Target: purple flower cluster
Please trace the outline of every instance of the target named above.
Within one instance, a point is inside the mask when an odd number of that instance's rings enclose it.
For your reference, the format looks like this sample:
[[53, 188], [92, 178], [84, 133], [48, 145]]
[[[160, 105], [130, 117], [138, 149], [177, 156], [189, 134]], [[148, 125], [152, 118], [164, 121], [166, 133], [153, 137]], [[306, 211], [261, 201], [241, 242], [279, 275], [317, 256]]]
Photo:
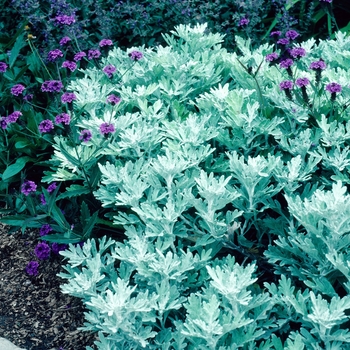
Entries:
[[27, 265], [25, 271], [26, 269], [26, 273], [32, 276], [36, 276], [38, 274], [38, 270], [39, 264], [37, 261], [30, 261]]
[[106, 123], [102, 123], [100, 126], [100, 130], [101, 134], [107, 137], [112, 133], [115, 132], [115, 129], [113, 124]]
[[309, 85], [310, 81], [309, 82], [308, 78], [298, 78], [296, 81], [296, 85], [301, 88], [303, 87], [307, 87], [305, 86]]
[[8, 67], [8, 65], [4, 62], [0, 62], [0, 73], [5, 73]]
[[290, 54], [293, 58], [304, 57], [306, 55], [306, 51], [305, 49], [301, 47], [299, 47], [291, 49], [289, 53], [290, 53]]
[[40, 123], [38, 128], [39, 128], [40, 133], [47, 133], [53, 130], [54, 128], [53, 122], [51, 120], [47, 119], [45, 120], [44, 120]]
[[239, 24], [239, 26], [245, 26], [249, 24], [249, 19], [248, 19], [244, 17], [245, 18], [240, 19]]
[[143, 56], [142, 52], [136, 50], [132, 51], [130, 54], [129, 52], [129, 56], [132, 60], [136, 61], [140, 60], [144, 57]]
[[284, 80], [286, 81], [282, 81], [279, 86], [280, 86], [280, 89], [283, 90], [291, 90], [293, 87], [293, 82], [288, 80]]
[[22, 184], [21, 188], [21, 192], [26, 196], [27, 196], [31, 193], [36, 191], [37, 187], [37, 185], [32, 181], [27, 180]]
[[66, 25], [70, 25], [74, 23], [75, 21], [75, 17], [73, 16], [63, 15], [59, 15], [54, 18], [54, 20], [56, 23], [57, 24]]
[[82, 58], [87, 56], [85, 52], [81, 51], [82, 52], [77, 52], [79, 53], [75, 54], [74, 58], [74, 62], [75, 60], [76, 62], [81, 60]]
[[49, 224], [45, 224], [43, 225], [42, 225], [39, 232], [40, 236], [44, 236], [46, 235], [53, 230], [51, 226]]
[[322, 60], [318, 60], [320, 61], [315, 61], [310, 64], [309, 68], [313, 70], [322, 70], [326, 69], [326, 65], [324, 61]]
[[54, 254], [59, 254], [59, 252], [67, 249], [68, 247], [68, 245], [66, 244], [59, 244], [55, 242], [53, 243], [52, 244], [51, 249]]
[[265, 60], [269, 62], [272, 62], [278, 59], [279, 58], [279, 54], [275, 52], [268, 54], [265, 56]]
[[6, 117], [1, 117], [0, 122], [1, 127], [2, 129], [6, 129], [8, 124], [15, 123], [22, 114], [20, 111], [14, 111], [14, 112], [10, 114]]
[[80, 134], [79, 139], [80, 140], [84, 142], [88, 142], [92, 137], [92, 134], [90, 130], [84, 129], [86, 130], [82, 130]]
[[110, 78], [114, 77], [113, 76], [113, 72], [114, 74], [116, 70], [116, 67], [113, 65], [110, 64], [108, 65], [103, 68], [103, 72]]
[[73, 93], [69, 92], [65, 92], [61, 97], [61, 102], [64, 103], [70, 103], [75, 100], [76, 100], [76, 95]]
[[71, 61], [64, 61], [62, 64], [62, 68], [66, 68], [70, 70], [72, 72], [76, 70], [77, 66], [77, 64], [75, 62]]
[[26, 87], [21, 84], [18, 84], [14, 85], [11, 89], [11, 94], [15, 96], [20, 96], [18, 95], [22, 94], [25, 89], [25, 88]]
[[46, 81], [42, 84], [41, 89], [44, 92], [60, 92], [63, 87], [63, 85], [61, 81], [53, 80], [49, 81]]
[[114, 105], [118, 104], [121, 100], [121, 98], [113, 94], [112, 94], [108, 96], [106, 101], [111, 104]]
[[48, 244], [44, 242], [39, 242], [41, 243], [38, 243], [34, 250], [34, 252], [38, 259], [44, 260], [49, 258], [51, 249], [50, 248]]
[[333, 94], [334, 93], [338, 93], [342, 91], [342, 88], [340, 84], [332, 82], [332, 83], [327, 84], [326, 88], [326, 92], [327, 91]]
[[332, 0], [319, 0], [321, 1], [329, 3], [332, 3]]
[[278, 37], [281, 36], [282, 32], [281, 34], [281, 31], [274, 31], [270, 33], [270, 36], [274, 36]]
[[91, 49], [88, 52], [88, 59], [90, 60], [99, 58], [101, 56], [101, 52], [99, 50]]
[[54, 50], [50, 51], [49, 52], [47, 58], [47, 60], [51, 62], [55, 62], [59, 57], [63, 57], [63, 54], [61, 50], [57, 49]]
[[295, 40], [299, 35], [300, 34], [293, 30], [288, 30], [285, 35], [286, 37], [287, 38], [291, 40]]
[[61, 45], [59, 46], [63, 46], [65, 45], [72, 40], [67, 36], [66, 36], [62, 38], [59, 43]]
[[284, 45], [288, 45], [290, 41], [289, 40], [288, 38], [282, 38], [278, 40], [277, 43], [277, 44]]
[[62, 124], [60, 123], [67, 125], [69, 125], [71, 119], [69, 115], [66, 113], [62, 113], [58, 115], [55, 118], [55, 124]]
[[100, 47], [110, 46], [114, 45], [113, 44], [112, 40], [108, 39], [102, 39], [99, 44]]
[[49, 193], [55, 192], [54, 191], [57, 187], [57, 186], [56, 182], [54, 182], [48, 186], [47, 191]]
[[283, 68], [287, 69], [289, 68], [293, 65], [294, 61], [293, 60], [288, 58], [289, 59], [282, 60], [280, 63], [280, 68]]

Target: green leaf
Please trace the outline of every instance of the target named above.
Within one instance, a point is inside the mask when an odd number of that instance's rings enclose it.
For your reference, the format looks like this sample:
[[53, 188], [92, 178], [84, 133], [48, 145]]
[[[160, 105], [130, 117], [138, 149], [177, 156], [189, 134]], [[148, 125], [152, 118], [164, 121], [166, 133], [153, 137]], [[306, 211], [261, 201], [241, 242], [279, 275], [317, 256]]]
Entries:
[[53, 234], [40, 237], [43, 240], [50, 242], [63, 243], [67, 244], [72, 243], [72, 244], [81, 242], [83, 238], [75, 234], [70, 231], [70, 232], [63, 234]]
[[89, 238], [92, 231], [97, 221], [98, 217], [98, 211], [96, 211], [91, 217], [89, 221], [83, 226], [83, 237], [84, 239], [88, 239]]
[[33, 159], [27, 156], [19, 158], [18, 158], [15, 163], [8, 166], [5, 170], [3, 174], [3, 180], [6, 180], [15, 175], [19, 173], [25, 166], [27, 162], [33, 160]]
[[21, 49], [26, 45], [24, 38], [25, 33], [23, 32], [22, 34], [18, 36], [14, 45], [12, 49], [11, 48], [11, 52], [9, 60], [9, 64], [10, 68], [12, 68], [19, 54]]
[[66, 192], [63, 193], [58, 196], [57, 199], [58, 200], [66, 198], [70, 198], [90, 193], [90, 190], [83, 186], [79, 185], [71, 185], [70, 187], [66, 188]]
[[35, 228], [41, 227], [41, 223], [38, 222], [48, 217], [48, 215], [44, 214], [40, 215], [38, 215], [34, 217], [29, 215], [19, 215], [7, 216], [0, 219], [0, 223], [1, 222], [8, 225], [15, 226], [23, 227], [24, 226], [28, 227]]

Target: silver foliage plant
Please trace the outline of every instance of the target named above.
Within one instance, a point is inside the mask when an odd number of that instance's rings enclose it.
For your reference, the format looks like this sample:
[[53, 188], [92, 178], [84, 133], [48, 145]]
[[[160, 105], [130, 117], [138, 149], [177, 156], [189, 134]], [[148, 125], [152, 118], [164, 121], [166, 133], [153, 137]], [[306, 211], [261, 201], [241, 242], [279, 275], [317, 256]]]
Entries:
[[[91, 130], [92, 138], [74, 149], [63, 136], [56, 138], [52, 172], [46, 175], [46, 181], [65, 181], [81, 179], [95, 167], [100, 171], [99, 185], [94, 195], [109, 212], [107, 218], [124, 231], [125, 239], [120, 241], [105, 237], [98, 240], [88, 240], [83, 247], [70, 245], [69, 249], [61, 253], [67, 260], [62, 291], [82, 299], [87, 306], [85, 330], [99, 333], [98, 349], [109, 349], [344, 349], [350, 347], [349, 317], [350, 301], [350, 249], [349, 146], [350, 50], [350, 38], [339, 32], [334, 40], [322, 41], [317, 45], [313, 39], [298, 45], [307, 52], [293, 67], [291, 78], [285, 70], [264, 59], [274, 48], [266, 44], [252, 52], [248, 41], [236, 37], [237, 49], [233, 54], [220, 47], [223, 36], [207, 32], [205, 24], [192, 27], [179, 25], [171, 35], [164, 35], [168, 47], [133, 48], [126, 52], [116, 48], [104, 59], [103, 66], [114, 65], [118, 73], [111, 78], [95, 68], [84, 70], [85, 77], [71, 83], [70, 89], [78, 96], [71, 114], [78, 128]], [[280, 87], [281, 81], [303, 77], [311, 81], [306, 90], [311, 103], [306, 103], [296, 85], [288, 96]], [[327, 64], [319, 83], [309, 64], [322, 58]], [[107, 139], [98, 132], [102, 123], [112, 123], [116, 131]], [[143, 53], [143, 58], [131, 67], [128, 55], [135, 48]], [[339, 83], [343, 90], [335, 96], [324, 89], [331, 82]], [[105, 102], [111, 93], [120, 96], [121, 102], [113, 106]]]

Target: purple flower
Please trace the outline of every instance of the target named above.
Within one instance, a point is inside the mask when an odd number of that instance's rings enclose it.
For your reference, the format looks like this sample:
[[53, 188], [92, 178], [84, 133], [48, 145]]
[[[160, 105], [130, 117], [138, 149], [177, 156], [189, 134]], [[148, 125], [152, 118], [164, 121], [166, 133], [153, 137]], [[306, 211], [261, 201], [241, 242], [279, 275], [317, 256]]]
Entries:
[[69, 125], [71, 119], [69, 115], [66, 113], [62, 113], [58, 115], [55, 118], [55, 124], [59, 124], [62, 123], [66, 125]]
[[293, 65], [294, 61], [291, 59], [286, 59], [280, 62], [280, 68], [285, 68], [285, 69], [289, 68]]
[[70, 103], [74, 100], [76, 100], [76, 95], [74, 93], [66, 92], [61, 96], [61, 102], [64, 103]]
[[24, 96], [23, 99], [24, 100], [28, 102], [32, 100], [33, 98], [33, 94], [28, 94]]
[[4, 62], [0, 62], [0, 73], [5, 73], [8, 67], [8, 65]]
[[48, 61], [52, 62], [56, 61], [59, 57], [63, 57], [63, 54], [61, 50], [57, 49], [54, 50], [50, 51], [49, 52], [47, 58]]
[[270, 36], [277, 36], [277, 37], [281, 36], [282, 32], [281, 34], [281, 31], [274, 31], [270, 33]]
[[88, 52], [88, 59], [91, 60], [96, 58], [96, 59], [100, 57], [101, 53], [99, 50], [90, 49]]
[[324, 70], [326, 67], [326, 65], [324, 61], [322, 60], [318, 60], [320, 61], [315, 61], [311, 63], [309, 68], [313, 70]]
[[32, 276], [36, 276], [38, 274], [38, 270], [39, 264], [37, 261], [30, 261], [27, 265], [25, 271], [26, 269], [26, 273]]
[[44, 194], [40, 194], [40, 201], [42, 205], [46, 205], [47, 204]]
[[43, 120], [39, 125], [39, 129], [40, 133], [47, 133], [53, 130], [54, 128], [53, 122], [51, 120], [47, 119], [45, 120]]
[[76, 70], [77, 66], [77, 64], [75, 62], [71, 61], [65, 61], [62, 63], [62, 67], [65, 68], [66, 68], [73, 72], [74, 71]]
[[279, 84], [281, 90], [291, 90], [293, 87], [293, 82], [288, 80], [286, 80], [282, 82], [281, 81], [280, 86]]
[[14, 111], [14, 112], [9, 115], [8, 114], [7, 121], [9, 123], [15, 123], [22, 114], [20, 111]]
[[116, 70], [116, 67], [113, 65], [110, 64], [108, 65], [103, 68], [103, 72], [110, 78], [112, 78], [113, 74]]
[[65, 45], [72, 40], [67, 36], [66, 36], [62, 38], [59, 43], [61, 45], [59, 46], [63, 46]]
[[296, 81], [296, 85], [301, 88], [302, 87], [307, 87], [305, 86], [309, 85], [310, 81], [309, 82], [308, 78], [298, 78]]
[[32, 181], [27, 180], [27, 181], [24, 182], [21, 187], [21, 192], [26, 196], [28, 196], [31, 192], [35, 192], [37, 188], [37, 185]]
[[51, 226], [49, 224], [45, 224], [41, 226], [39, 234], [41, 235], [39, 236], [44, 236], [46, 235], [53, 230]]
[[84, 142], [88, 142], [92, 137], [92, 134], [90, 130], [84, 129], [86, 130], [82, 130], [80, 134], [79, 139]]
[[284, 45], [288, 45], [289, 43], [289, 39], [287, 38], [282, 38], [278, 40], [277, 43], [278, 44]]
[[54, 182], [48, 186], [47, 191], [48, 193], [52, 193], [57, 187], [57, 186], [56, 182]]
[[63, 87], [63, 85], [61, 81], [52, 80], [50, 81], [46, 81], [42, 84], [41, 89], [44, 92], [60, 92]]
[[118, 104], [121, 100], [121, 98], [113, 94], [112, 94], [108, 96], [107, 99], [107, 103], [112, 103], [110, 104], [114, 105]]
[[265, 60], [269, 62], [273, 62], [274, 60], [278, 59], [279, 56], [278, 53], [274, 52], [269, 54], [268, 53], [265, 57]]
[[100, 47], [108, 46], [112, 46], [113, 44], [112, 40], [108, 39], [102, 39], [99, 44]]
[[249, 24], [249, 19], [245, 18], [241, 18], [243, 19], [240, 19], [239, 24], [239, 26], [244, 26]]
[[70, 25], [75, 22], [75, 20], [74, 16], [62, 15], [58, 15], [60, 16], [56, 16], [54, 19], [56, 23], [56, 24], [69, 25]]
[[77, 61], [75, 62], [79, 61], [84, 57], [86, 57], [86, 53], [81, 51], [82, 52], [77, 52], [79, 53], [75, 54], [74, 59], [74, 61]]
[[132, 51], [130, 54], [129, 52], [129, 56], [132, 60], [136, 61], [140, 60], [144, 57], [143, 56], [142, 52], [136, 50]]
[[50, 248], [48, 244], [44, 242], [39, 242], [41, 243], [38, 243], [34, 250], [34, 252], [37, 257], [38, 258], [42, 260], [49, 258], [51, 249]]
[[342, 88], [340, 84], [332, 82], [332, 83], [327, 84], [326, 88], [326, 92], [327, 91], [333, 94], [334, 93], [338, 93], [342, 91]]
[[26, 87], [21, 84], [16, 84], [18, 85], [14, 85], [11, 89], [11, 94], [15, 96], [20, 96], [18, 95], [22, 94], [25, 89], [25, 88]]
[[100, 126], [100, 130], [101, 134], [107, 137], [110, 135], [108, 134], [115, 132], [115, 129], [113, 124], [106, 123], [102, 123]]
[[59, 244], [55, 242], [53, 243], [52, 244], [51, 249], [54, 254], [59, 254], [59, 252], [67, 249], [68, 247], [68, 245], [64, 244]]
[[291, 40], [292, 40], [296, 39], [299, 35], [299, 33], [297, 33], [297, 32], [293, 30], [288, 30], [290, 31], [287, 31], [285, 35], [286, 37], [287, 38]]
[[290, 54], [293, 58], [304, 57], [306, 54], [306, 50], [304, 48], [298, 47], [299, 48], [294, 48], [290, 50]]
[[332, 3], [332, 0], [319, 0], [321, 1], [329, 3]]
[[0, 125], [3, 130], [7, 129], [8, 122], [7, 119], [8, 118], [2, 117], [0, 119]]

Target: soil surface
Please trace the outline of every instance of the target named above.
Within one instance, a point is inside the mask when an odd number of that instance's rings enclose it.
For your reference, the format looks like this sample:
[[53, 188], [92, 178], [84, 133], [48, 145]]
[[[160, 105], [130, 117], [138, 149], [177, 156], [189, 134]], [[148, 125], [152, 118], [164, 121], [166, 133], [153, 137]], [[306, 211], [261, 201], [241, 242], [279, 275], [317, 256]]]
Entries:
[[[59, 286], [66, 281], [56, 276], [57, 273], [62, 272], [63, 256], [52, 254], [48, 260], [38, 260], [34, 253], [34, 248], [40, 240], [38, 231], [28, 230], [23, 234], [19, 232], [9, 234], [9, 227], [0, 224], [0, 337], [4, 337], [16, 345], [27, 350], [82, 350], [89, 346], [96, 349], [93, 341], [97, 339], [96, 334], [76, 330], [84, 324], [84, 308], [81, 300], [62, 293]], [[37, 276], [31, 276], [26, 273], [25, 268], [29, 261], [37, 260], [40, 264]]]

